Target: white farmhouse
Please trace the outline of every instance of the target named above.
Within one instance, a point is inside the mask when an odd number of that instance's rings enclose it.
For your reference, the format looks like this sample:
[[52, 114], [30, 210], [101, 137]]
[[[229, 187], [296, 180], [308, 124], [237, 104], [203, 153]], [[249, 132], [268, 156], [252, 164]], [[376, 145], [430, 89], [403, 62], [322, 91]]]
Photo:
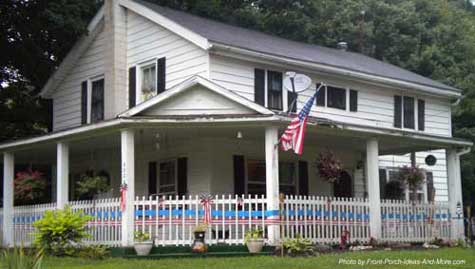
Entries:
[[[43, 136], [1, 143], [0, 151], [3, 155], [3, 191], [2, 231], [4, 245], [31, 241], [31, 222], [42, 216], [44, 210], [71, 204], [74, 210], [82, 209], [94, 217], [91, 243], [129, 246], [133, 244], [133, 230], [143, 230], [152, 233], [157, 245], [184, 245], [192, 243], [192, 228], [200, 222], [208, 223], [208, 243], [242, 244], [244, 231], [259, 227], [265, 229], [268, 244], [277, 244], [281, 238], [301, 235], [321, 244], [338, 242], [346, 230], [352, 240], [368, 241], [371, 237], [384, 241], [406, 241], [423, 242], [436, 238], [463, 238], [463, 224], [457, 210], [462, 201], [459, 157], [473, 145], [469, 142], [452, 137], [451, 114], [452, 106], [461, 96], [460, 90], [357, 53], [291, 41], [259, 32], [225, 24], [138, 0], [106, 0], [88, 27], [89, 33], [79, 40], [41, 92], [42, 97], [52, 100], [53, 131]], [[35, 167], [49, 175], [51, 180], [51, 204], [16, 207], [13, 200], [13, 180], [15, 172], [26, 167]], [[278, 139], [293, 117], [289, 104], [296, 99], [298, 112], [321, 82], [328, 86], [319, 92], [311, 111], [302, 156], [278, 150]], [[406, 189], [400, 200], [387, 200], [385, 188], [388, 182], [397, 180], [399, 167], [412, 164], [425, 168], [426, 180], [414, 196]], [[93, 171], [110, 178], [110, 191], [97, 196], [95, 201], [75, 201], [74, 189], [79, 176], [87, 171]], [[318, 175], [316, 165], [317, 154], [327, 150], [332, 151], [345, 167], [338, 183], [329, 183]], [[292, 71], [309, 76], [313, 80], [310, 88], [296, 95], [282, 86], [286, 71]], [[121, 186], [127, 188], [121, 199]]]

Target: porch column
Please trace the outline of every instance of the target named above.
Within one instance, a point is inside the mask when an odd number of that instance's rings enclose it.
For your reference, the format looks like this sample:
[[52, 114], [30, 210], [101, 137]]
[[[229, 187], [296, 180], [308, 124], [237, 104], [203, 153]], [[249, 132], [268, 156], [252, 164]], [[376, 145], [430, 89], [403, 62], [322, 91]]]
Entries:
[[122, 224], [121, 228], [122, 234], [122, 246], [133, 246], [134, 240], [134, 210], [135, 188], [135, 169], [134, 130], [131, 129], [121, 130], [121, 165], [122, 185], [126, 185], [125, 208], [122, 213]]
[[4, 156], [3, 165], [3, 227], [3, 246], [9, 247], [13, 246], [13, 218], [14, 196], [14, 187], [13, 183], [14, 175], [14, 155], [11, 153], [5, 152], [3, 158]]
[[57, 171], [56, 182], [56, 195], [57, 207], [61, 209], [68, 204], [69, 200], [69, 145], [64, 142], [58, 142], [57, 145], [57, 162], [56, 167]]
[[[462, 192], [461, 178], [460, 169], [460, 158], [458, 154], [456, 149], [446, 149], [447, 173], [448, 177], [447, 179], [448, 183], [449, 205], [449, 209], [451, 217], [452, 224], [451, 237], [453, 239], [463, 239], [464, 237], [463, 209]], [[457, 212], [457, 208], [460, 208], [461, 212]]]
[[382, 230], [381, 215], [380, 187], [379, 180], [379, 153], [378, 140], [374, 138], [367, 140], [366, 147], [366, 173], [368, 190], [369, 208], [370, 218], [369, 220], [370, 236], [376, 239], [380, 239]]
[[[278, 212], [279, 210], [279, 168], [278, 145], [278, 127], [267, 127], [265, 130], [265, 150], [266, 172], [266, 189], [267, 207], [267, 211]], [[280, 229], [278, 224], [272, 224], [268, 226], [268, 237], [270, 245], [275, 245], [279, 244], [280, 238]], [[276, 215], [269, 219], [275, 218], [276, 219], [280, 218], [277, 213]]]

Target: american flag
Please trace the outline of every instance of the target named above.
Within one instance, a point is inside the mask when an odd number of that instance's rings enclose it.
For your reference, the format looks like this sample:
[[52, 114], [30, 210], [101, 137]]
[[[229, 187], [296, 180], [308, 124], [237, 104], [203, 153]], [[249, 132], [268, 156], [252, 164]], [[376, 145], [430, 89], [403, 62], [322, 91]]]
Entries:
[[313, 104], [316, 98], [316, 94], [309, 98], [302, 109], [298, 114], [291, 122], [283, 134], [280, 139], [281, 149], [287, 151], [293, 149], [296, 154], [301, 155], [303, 150], [303, 144], [306, 126], [307, 124], [307, 118]]

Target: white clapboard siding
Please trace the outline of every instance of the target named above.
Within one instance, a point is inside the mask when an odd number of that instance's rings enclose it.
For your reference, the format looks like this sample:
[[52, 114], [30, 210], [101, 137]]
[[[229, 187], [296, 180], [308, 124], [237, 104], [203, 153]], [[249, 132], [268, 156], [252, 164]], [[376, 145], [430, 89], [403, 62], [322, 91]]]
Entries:
[[176, 34], [153, 22], [133, 12], [129, 12], [127, 18], [127, 56], [128, 66], [132, 66], [157, 58], [166, 57], [166, 89], [194, 75], [199, 75], [207, 78], [208, 70], [208, 57], [207, 52]]
[[66, 129], [78, 126], [81, 124], [81, 85], [82, 81], [104, 74], [104, 66], [105, 38], [104, 31], [101, 31], [91, 45], [79, 59], [76, 64], [62, 82], [52, 96], [54, 104], [53, 119], [53, 125], [55, 131]]
[[219, 56], [212, 55], [210, 59], [210, 78], [224, 87], [250, 100], [254, 101], [254, 70], [255, 66], [247, 62], [241, 61], [236, 60]]
[[[448, 201], [447, 175], [446, 164], [446, 156], [445, 150], [433, 150], [435, 151], [421, 152], [416, 152], [416, 165], [420, 166], [428, 171], [433, 173], [434, 187], [436, 192], [435, 199], [437, 201]], [[381, 168], [385, 168], [400, 167], [405, 165], [409, 166], [411, 165], [410, 154], [404, 155], [392, 155], [380, 156], [379, 164]], [[437, 163], [433, 166], [427, 166], [425, 163], [425, 157], [430, 154], [434, 155], [437, 159]]]

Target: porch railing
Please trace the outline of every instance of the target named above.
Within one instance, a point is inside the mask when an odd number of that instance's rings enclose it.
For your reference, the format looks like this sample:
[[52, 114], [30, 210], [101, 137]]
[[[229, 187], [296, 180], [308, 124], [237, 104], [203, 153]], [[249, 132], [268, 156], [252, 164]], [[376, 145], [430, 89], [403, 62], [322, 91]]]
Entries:
[[422, 242], [429, 241], [435, 238], [445, 239], [449, 239], [451, 230], [449, 207], [448, 203], [432, 203], [410, 202], [395, 200], [382, 200], [381, 204], [382, 218], [382, 238], [386, 241], [411, 242]]
[[[246, 231], [258, 228], [265, 230], [270, 225], [280, 225], [283, 238], [294, 238], [298, 236], [311, 239], [315, 243], [331, 244], [340, 242], [342, 235], [347, 234], [350, 242], [358, 241], [365, 242], [370, 239], [369, 222], [369, 203], [367, 199], [306, 196], [285, 196], [281, 210], [269, 210], [264, 195], [252, 196], [218, 195], [202, 199], [198, 196], [148, 197], [137, 198], [134, 202], [135, 231], [149, 232], [157, 245], [190, 245], [193, 240], [193, 230], [199, 223], [208, 223], [207, 242], [211, 244], [223, 243], [232, 244], [243, 244]], [[448, 203], [426, 204], [401, 201], [382, 200], [382, 241], [423, 242], [436, 238], [448, 239], [450, 235], [450, 217]], [[74, 201], [69, 203], [74, 211], [80, 210], [93, 218], [86, 224], [91, 236], [84, 241], [89, 244], [100, 244], [114, 246], [121, 244], [121, 221], [120, 198], [111, 198], [88, 201]], [[43, 217], [45, 211], [56, 209], [56, 203], [15, 207], [13, 211], [13, 233], [15, 244], [30, 245], [33, 240], [33, 222]], [[0, 209], [0, 221], [2, 218], [2, 209]]]

